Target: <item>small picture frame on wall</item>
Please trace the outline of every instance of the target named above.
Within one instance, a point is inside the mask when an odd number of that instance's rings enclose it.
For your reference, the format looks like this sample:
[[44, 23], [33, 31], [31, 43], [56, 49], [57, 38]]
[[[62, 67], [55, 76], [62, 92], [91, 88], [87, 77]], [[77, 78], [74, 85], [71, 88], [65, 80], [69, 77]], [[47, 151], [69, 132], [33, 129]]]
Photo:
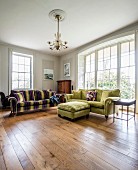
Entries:
[[66, 63], [65, 65], [64, 63], [64, 77], [69, 77], [70, 75], [70, 63]]
[[53, 70], [51, 69], [44, 69], [44, 80], [53, 80], [54, 78]]

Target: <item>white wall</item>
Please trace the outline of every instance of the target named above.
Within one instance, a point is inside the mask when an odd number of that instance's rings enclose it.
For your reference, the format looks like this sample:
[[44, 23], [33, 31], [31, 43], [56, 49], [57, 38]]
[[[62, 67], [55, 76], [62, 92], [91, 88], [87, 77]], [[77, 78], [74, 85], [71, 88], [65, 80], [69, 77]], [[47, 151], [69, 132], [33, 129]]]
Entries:
[[[38, 53], [37, 52], [34, 56], [34, 89], [49, 89], [56, 90], [57, 86], [57, 82], [56, 82], [59, 78], [59, 70], [58, 72], [59, 66], [59, 58], [54, 56], [47, 55]], [[53, 69], [54, 71], [54, 80], [44, 80], [44, 69], [43, 71], [44, 67], [46, 69]]]
[[[0, 44], [0, 91], [4, 92], [7, 96], [10, 92], [9, 87], [9, 54], [10, 50], [11, 50], [22, 53], [30, 54], [34, 56], [33, 59], [33, 64], [34, 62], [33, 69], [33, 74], [34, 80], [33, 85], [34, 83], [34, 89], [49, 89], [56, 90], [56, 86], [57, 86], [56, 82], [59, 78], [59, 72], [57, 71], [59, 67], [59, 58], [57, 57], [44, 54], [40, 53], [36, 51], [27, 49], [20, 47], [9, 45]], [[54, 80], [43, 80], [43, 73], [42, 64], [45, 61], [46, 64], [46, 62], [52, 62], [53, 64], [54, 76]]]
[[[60, 57], [60, 75], [59, 79], [62, 80], [72, 80], [72, 83], [73, 89], [76, 89], [77, 79], [76, 81], [77, 76], [78, 75], [76, 75], [78, 71], [76, 70], [78, 69], [77, 64], [77, 58], [78, 54], [75, 50], [75, 52], [73, 52], [67, 55], [63, 56]], [[67, 64], [65, 63], [70, 63], [70, 77], [64, 77], [64, 64]]]

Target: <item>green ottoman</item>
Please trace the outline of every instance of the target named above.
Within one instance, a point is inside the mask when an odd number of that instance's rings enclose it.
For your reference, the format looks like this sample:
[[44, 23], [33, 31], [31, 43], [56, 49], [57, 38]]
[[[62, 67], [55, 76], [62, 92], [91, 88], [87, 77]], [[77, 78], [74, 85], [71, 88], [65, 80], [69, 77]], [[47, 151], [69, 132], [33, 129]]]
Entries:
[[84, 102], [80, 102], [74, 101], [75, 102], [71, 102], [63, 103], [58, 105], [58, 115], [62, 117], [67, 117], [73, 120], [73, 119], [83, 116], [89, 116], [90, 110], [90, 105], [88, 103]]

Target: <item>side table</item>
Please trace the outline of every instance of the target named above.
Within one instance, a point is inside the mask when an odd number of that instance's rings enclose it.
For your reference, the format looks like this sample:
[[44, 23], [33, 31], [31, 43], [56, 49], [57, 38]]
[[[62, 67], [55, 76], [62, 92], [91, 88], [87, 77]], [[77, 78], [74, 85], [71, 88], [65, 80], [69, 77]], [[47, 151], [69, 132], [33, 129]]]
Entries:
[[[136, 108], [136, 100], [134, 99], [121, 99], [117, 100], [113, 100], [114, 105], [113, 112], [113, 121], [114, 123], [115, 119], [119, 119], [127, 121], [127, 127], [128, 125], [128, 121], [134, 117], [134, 121], [135, 120]], [[115, 116], [115, 106], [117, 105], [121, 105], [122, 107], [122, 109], [121, 118]], [[123, 106], [127, 106], [127, 113], [126, 111], [127, 118], [125, 119], [122, 118], [122, 114], [124, 114], [123, 111]], [[134, 105], [134, 114], [132, 115], [129, 114], [129, 107], [130, 105]]]

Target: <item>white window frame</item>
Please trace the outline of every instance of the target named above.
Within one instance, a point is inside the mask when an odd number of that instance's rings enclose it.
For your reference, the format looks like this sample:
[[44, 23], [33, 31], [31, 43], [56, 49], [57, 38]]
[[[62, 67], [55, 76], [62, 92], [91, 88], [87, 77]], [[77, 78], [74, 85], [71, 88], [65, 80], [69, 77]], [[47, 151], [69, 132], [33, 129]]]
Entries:
[[[117, 45], [117, 88], [121, 89], [120, 88], [120, 78], [121, 72], [120, 74], [121, 64], [121, 43], [128, 42], [130, 43], [132, 40], [128, 40], [124, 41], [115, 43], [113, 45], [105, 46], [107, 47], [111, 47]], [[84, 69], [86, 66], [86, 56], [91, 55], [93, 53], [95, 53], [95, 88], [97, 88], [97, 78], [98, 74], [97, 76], [98, 66], [98, 52], [100, 49], [104, 49], [106, 47], [102, 47], [102, 48], [97, 49], [91, 52], [86, 55], [85, 56], [85, 62], [84, 62], [85, 64]], [[86, 85], [85, 84], [85, 76], [86, 70], [85, 68], [84, 77], [84, 89]], [[135, 90], [136, 88], [136, 75], [135, 77]], [[135, 65], [135, 75], [136, 73], [136, 63]], [[136, 97], [136, 89], [135, 91], [135, 99]], [[135, 39], [133, 40], [136, 45]], [[136, 52], [136, 47], [135, 49], [135, 54]], [[134, 34], [133, 32], [132, 34]], [[136, 54], [135, 55], [136, 57]]]
[[[29, 90], [33, 89], [33, 55], [28, 54], [24, 53], [17, 52], [12, 50], [9, 50], [9, 94], [11, 90]], [[12, 59], [13, 55], [17, 55], [18, 56], [30, 58], [30, 88], [24, 88], [12, 89]]]

